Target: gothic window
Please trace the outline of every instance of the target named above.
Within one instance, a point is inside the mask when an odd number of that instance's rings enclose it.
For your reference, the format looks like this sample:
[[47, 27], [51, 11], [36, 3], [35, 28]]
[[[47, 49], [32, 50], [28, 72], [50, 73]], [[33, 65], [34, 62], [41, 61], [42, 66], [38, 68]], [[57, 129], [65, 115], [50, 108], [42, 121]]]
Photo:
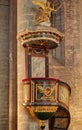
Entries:
[[[51, 26], [59, 30], [60, 32], [65, 33], [65, 24], [64, 9], [64, 2], [60, 9], [56, 12], [52, 12], [51, 19]], [[65, 60], [65, 43], [64, 38], [62, 42], [59, 46], [60, 47], [58, 47], [52, 51], [52, 54], [54, 58], [58, 60], [58, 62], [61, 62], [59, 63], [64, 64]], [[51, 1], [52, 5], [50, 5], [56, 9], [58, 8], [63, 1], [64, 0], [53, 0]]]

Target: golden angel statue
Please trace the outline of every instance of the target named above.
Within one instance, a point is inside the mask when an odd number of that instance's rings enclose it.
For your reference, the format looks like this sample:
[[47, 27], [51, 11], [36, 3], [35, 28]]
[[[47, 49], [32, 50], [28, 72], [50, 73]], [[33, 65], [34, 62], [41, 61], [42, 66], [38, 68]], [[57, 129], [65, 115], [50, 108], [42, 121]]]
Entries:
[[50, 7], [50, 2], [46, 1], [47, 2], [40, 0], [35, 0], [31, 1], [34, 2], [32, 3], [39, 6], [39, 10], [36, 16], [36, 24], [38, 24], [46, 21], [50, 21], [51, 12], [55, 12], [59, 10], [61, 7], [63, 3], [61, 3], [59, 7], [56, 9]]

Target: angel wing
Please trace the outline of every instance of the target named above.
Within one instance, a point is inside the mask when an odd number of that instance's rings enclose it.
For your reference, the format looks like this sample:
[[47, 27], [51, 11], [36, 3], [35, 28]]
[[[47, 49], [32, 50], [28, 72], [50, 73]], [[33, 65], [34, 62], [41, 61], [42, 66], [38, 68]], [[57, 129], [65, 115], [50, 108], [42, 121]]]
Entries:
[[32, 2], [34, 2], [32, 3], [39, 6], [43, 9], [45, 9], [45, 5], [44, 7], [45, 3], [46, 2], [38, 1], [33, 0]]
[[46, 2], [40, 1], [36, 1], [38, 0], [34, 1], [36, 0], [31, 1], [33, 2], [33, 4], [40, 6], [44, 11], [46, 7]]

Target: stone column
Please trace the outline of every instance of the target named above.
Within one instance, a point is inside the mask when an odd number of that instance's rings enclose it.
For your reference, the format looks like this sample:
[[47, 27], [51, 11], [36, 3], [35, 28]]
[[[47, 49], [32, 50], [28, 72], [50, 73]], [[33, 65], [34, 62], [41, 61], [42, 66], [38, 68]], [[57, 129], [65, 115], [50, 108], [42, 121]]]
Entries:
[[8, 97], [9, 91], [9, 1], [7, 0], [5, 1], [1, 0], [0, 3], [0, 130], [8, 130], [9, 126], [8, 125], [9, 116], [8, 118], [9, 111], [8, 113], [9, 101], [9, 95]]
[[9, 13], [10, 11], [9, 16], [9, 130], [17, 130], [17, 37], [16, 39], [17, 35], [17, 8], [16, 10], [17, 6], [17, 0], [10, 0], [10, 6]]

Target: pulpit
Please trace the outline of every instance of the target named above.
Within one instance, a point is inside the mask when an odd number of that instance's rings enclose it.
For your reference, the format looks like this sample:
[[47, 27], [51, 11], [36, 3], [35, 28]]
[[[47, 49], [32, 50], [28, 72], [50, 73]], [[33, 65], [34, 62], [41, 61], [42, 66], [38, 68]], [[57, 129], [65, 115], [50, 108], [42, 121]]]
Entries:
[[49, 129], [52, 130], [52, 126], [53, 127], [57, 130], [61, 129], [62, 130], [67, 130], [68, 127], [70, 122], [69, 103], [69, 99], [71, 91], [70, 86], [66, 83], [62, 81], [60, 80], [62, 79], [56, 79], [56, 75], [55, 74], [53, 78], [49, 76], [49, 51], [52, 49], [56, 49], [61, 43], [64, 37], [64, 34], [63, 34], [55, 28], [53, 28], [49, 26], [44, 26], [50, 21], [42, 21], [41, 23], [41, 15], [39, 18], [39, 24], [37, 23], [31, 30], [27, 29], [22, 32], [19, 33], [18, 38], [18, 39], [24, 48], [25, 50], [25, 69], [26, 77], [22, 80], [23, 84], [23, 105], [30, 113], [35, 120], [40, 123], [40, 127], [41, 129], [45, 129], [46, 121], [49, 120]]

